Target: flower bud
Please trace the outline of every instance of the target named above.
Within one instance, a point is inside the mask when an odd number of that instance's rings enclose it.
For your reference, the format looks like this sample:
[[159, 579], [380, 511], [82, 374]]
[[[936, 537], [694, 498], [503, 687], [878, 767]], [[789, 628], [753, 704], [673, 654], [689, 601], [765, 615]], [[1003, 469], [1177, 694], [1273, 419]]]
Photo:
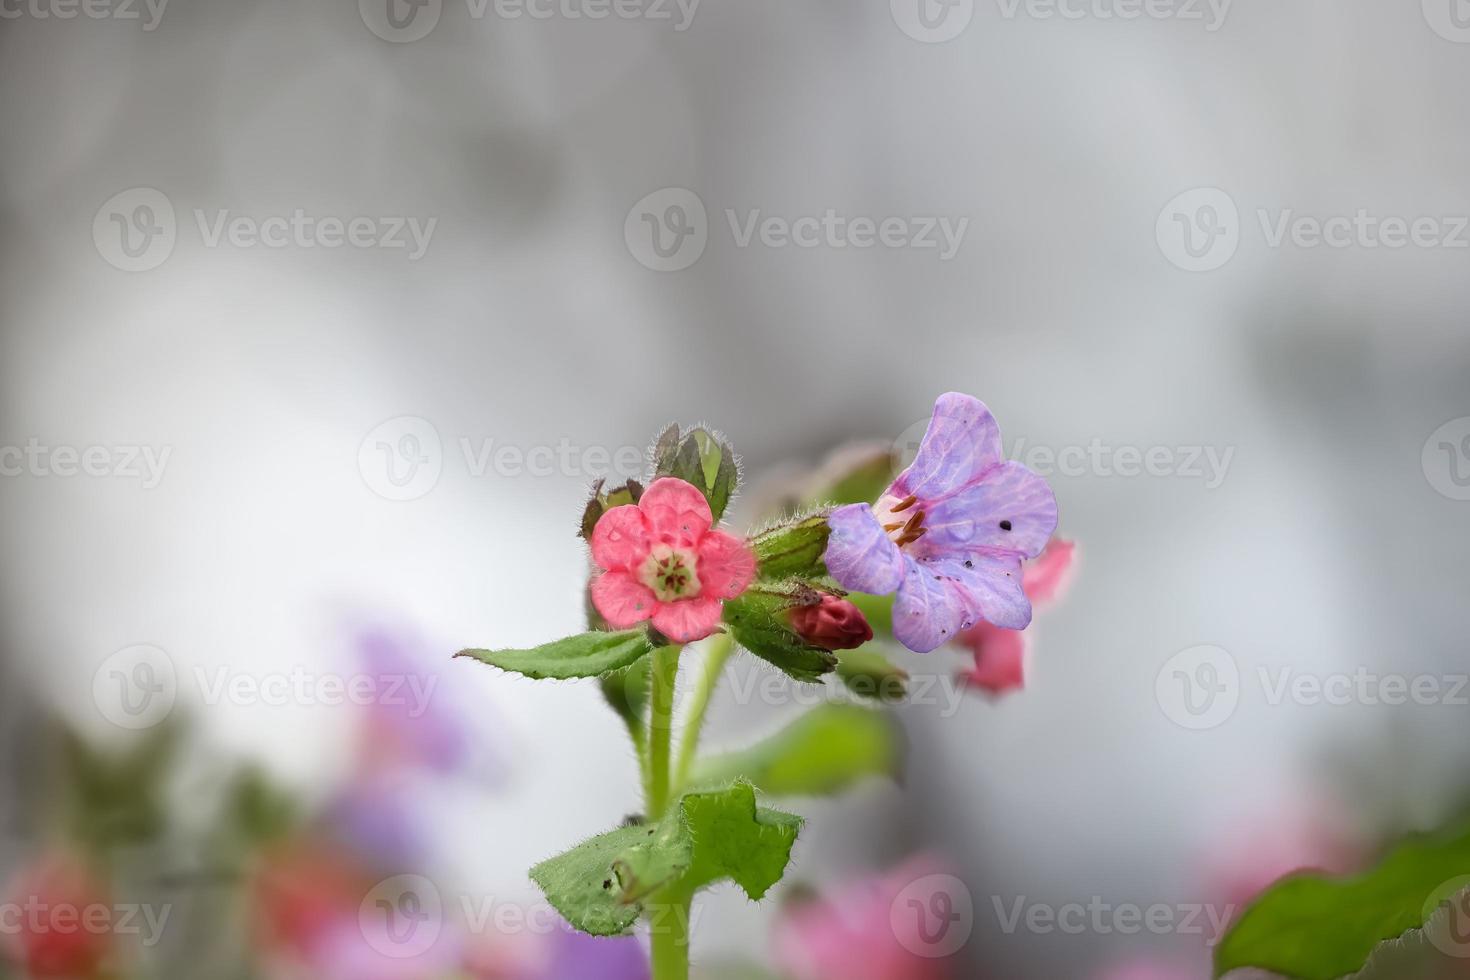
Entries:
[[78, 856], [68, 853], [53, 853], [23, 871], [10, 885], [5, 898], [10, 907], [22, 910], [15, 928], [0, 936], [6, 943], [0, 947], [0, 963], [8, 957], [23, 963], [31, 978], [79, 978], [96, 976], [111, 948], [110, 930], [82, 929], [77, 923], [93, 920], [97, 908], [106, 909], [110, 920], [112, 909], [107, 889]]
[[848, 600], [824, 593], [818, 603], [794, 607], [789, 613], [792, 626], [801, 637], [811, 644], [830, 650], [854, 649], [873, 639], [873, 630], [860, 610]]

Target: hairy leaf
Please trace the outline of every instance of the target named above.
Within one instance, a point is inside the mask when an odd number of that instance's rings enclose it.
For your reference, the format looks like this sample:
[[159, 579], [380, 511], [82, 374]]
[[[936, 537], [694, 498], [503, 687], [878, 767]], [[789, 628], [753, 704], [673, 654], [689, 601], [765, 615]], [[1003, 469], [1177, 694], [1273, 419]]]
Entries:
[[563, 679], [596, 677], [630, 666], [651, 652], [653, 645], [645, 629], [638, 628], [615, 632], [593, 631], [569, 637], [527, 650], [499, 650], [469, 649], [460, 651], [456, 656], [469, 658], [536, 679]]

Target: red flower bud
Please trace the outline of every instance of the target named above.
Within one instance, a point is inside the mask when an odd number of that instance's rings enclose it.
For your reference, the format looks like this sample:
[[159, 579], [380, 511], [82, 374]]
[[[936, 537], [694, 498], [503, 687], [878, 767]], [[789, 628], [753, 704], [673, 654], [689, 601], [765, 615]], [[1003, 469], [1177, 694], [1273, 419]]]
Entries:
[[792, 628], [809, 643], [830, 650], [854, 649], [871, 640], [874, 634], [871, 627], [860, 610], [851, 602], [830, 594], [823, 594], [819, 603], [794, 607], [789, 614]]

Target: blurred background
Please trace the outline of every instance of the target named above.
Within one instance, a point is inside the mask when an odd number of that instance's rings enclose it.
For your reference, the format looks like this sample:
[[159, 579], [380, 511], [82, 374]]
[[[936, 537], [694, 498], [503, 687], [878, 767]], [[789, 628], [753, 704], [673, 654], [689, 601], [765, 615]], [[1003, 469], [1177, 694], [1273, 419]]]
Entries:
[[[903, 705], [905, 777], [796, 807], [811, 820], [786, 883], [759, 907], [728, 886], [704, 897], [696, 964], [773, 970], [796, 888], [841, 895], [919, 859], [963, 881], [973, 919], [953, 956], [874, 977], [1207, 976], [1207, 911], [1291, 868], [1366, 853], [1393, 834], [1442, 824], [1467, 796], [1466, 546], [1470, 544], [1469, 11], [1463, 2], [1000, 1], [522, 0], [110, 0], [3, 0], [0, 24], [0, 472], [0, 879], [102, 888], [67, 863], [66, 840], [106, 850], [117, 892], [180, 917], [130, 954], [139, 976], [386, 976], [342, 953], [338, 975], [300, 951], [395, 875], [425, 876], [444, 898], [536, 907], [527, 867], [639, 809], [635, 755], [594, 683], [536, 684], [448, 657], [463, 646], [525, 646], [582, 629], [585, 548], [574, 532], [592, 480], [640, 475], [646, 443], [671, 420], [716, 425], [742, 454], [747, 487], [736, 522], [754, 519], [759, 485], [857, 438], [904, 444], [947, 389], [979, 395], [998, 416], [1009, 453], [1050, 477], [1081, 559], [1069, 595], [1037, 617], [1024, 690]], [[482, 922], [451, 952], [483, 976], [516, 976], [519, 961], [569, 977], [539, 933]], [[737, 703], [727, 689], [711, 711], [711, 744], [735, 744], [771, 729], [793, 706]], [[1127, 928], [1118, 909], [1164, 907], [1166, 928]], [[942, 650], [906, 665], [948, 679], [963, 657]], [[1105, 909], [1076, 930], [1043, 921], [1072, 905]], [[1385, 676], [1420, 682], [1421, 698], [1386, 695]], [[323, 683], [368, 678], [362, 697]]]

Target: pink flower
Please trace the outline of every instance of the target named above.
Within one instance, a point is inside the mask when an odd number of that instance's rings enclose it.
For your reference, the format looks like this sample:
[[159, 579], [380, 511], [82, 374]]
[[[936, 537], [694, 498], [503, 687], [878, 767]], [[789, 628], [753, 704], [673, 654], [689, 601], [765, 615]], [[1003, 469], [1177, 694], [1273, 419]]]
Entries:
[[[960, 675], [961, 681], [992, 694], [1000, 694], [1023, 687], [1027, 644], [1025, 631], [999, 628], [986, 621], [959, 635], [959, 642], [973, 653], [974, 666]], [[1036, 560], [1024, 568], [1022, 583], [1025, 594], [1035, 608], [1042, 607], [1059, 597], [1070, 581], [1076, 550], [1075, 542], [1053, 538]]]
[[921, 936], [907, 906], [913, 887], [943, 870], [937, 862], [922, 856], [888, 873], [852, 882], [833, 893], [793, 904], [778, 922], [773, 939], [773, 954], [782, 974], [795, 980], [946, 980], [951, 974], [949, 962], [936, 956]]
[[651, 619], [653, 627], [676, 643], [688, 643], [716, 632], [722, 616], [722, 600], [732, 599], [744, 592], [755, 576], [755, 556], [741, 539], [712, 527], [712, 512], [704, 495], [689, 482], [667, 476], [652, 482], [638, 503], [613, 507], [604, 513], [593, 530], [591, 545], [593, 559], [603, 571], [592, 581], [591, 594], [595, 607], [614, 629], [624, 629]]

